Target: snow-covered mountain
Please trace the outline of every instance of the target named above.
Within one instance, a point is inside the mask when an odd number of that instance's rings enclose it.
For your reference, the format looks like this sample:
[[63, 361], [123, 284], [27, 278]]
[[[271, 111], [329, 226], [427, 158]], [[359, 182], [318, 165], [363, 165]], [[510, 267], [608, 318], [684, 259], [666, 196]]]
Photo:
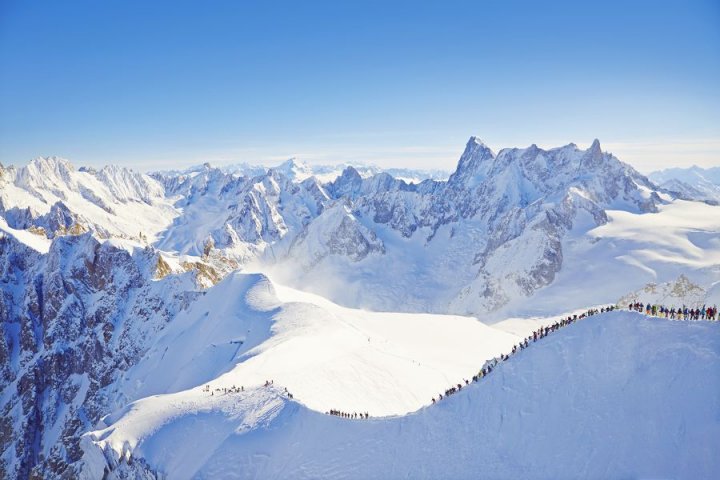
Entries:
[[666, 190], [673, 193], [676, 197], [691, 200], [705, 201], [716, 205], [720, 203], [720, 167], [708, 168], [706, 169], [696, 166], [688, 168], [672, 168], [654, 172], [649, 175], [650, 179]]
[[[333, 182], [346, 168], [353, 167], [365, 178], [384, 172], [410, 183], [419, 183], [426, 179], [439, 180], [446, 180], [451, 173], [438, 169], [383, 168], [375, 165], [342, 163], [326, 165], [318, 164], [308, 164], [293, 157], [276, 166], [270, 167], [246, 163], [226, 164], [217, 166], [221, 171], [238, 176], [254, 177], [263, 174], [272, 169], [278, 171], [291, 180], [298, 182], [314, 176], [321, 183]], [[171, 170], [155, 172], [152, 176], [161, 178], [183, 176], [192, 176], [211, 166], [207, 163], [181, 170]]]
[[364, 180], [352, 167], [325, 188], [331, 198], [348, 202], [356, 220], [373, 232], [382, 243], [381, 254], [369, 255], [359, 260], [340, 255], [309, 259], [293, 245], [280, 261], [276, 250], [273, 258], [279, 265], [276, 273], [284, 282], [305, 287], [344, 304], [382, 310], [428, 311], [473, 314], [497, 309], [517, 299], [526, 299], [537, 290], [551, 284], [563, 266], [564, 241], [574, 226], [586, 230], [608, 223], [607, 211], [618, 210], [638, 215], [660, 211], [664, 202], [647, 179], [611, 155], [602, 152], [597, 141], [586, 151], [571, 145], [546, 151], [534, 146], [523, 149], [505, 149], [496, 154], [476, 138], [471, 138], [456, 169], [447, 182], [425, 181], [419, 184], [408, 184], [383, 173]]
[[[393, 311], [475, 314], [524, 307], [530, 297], [553, 286], [559, 274], [575, 283], [581, 271], [573, 272], [579, 258], [598, 241], [603, 249], [612, 239], [594, 234], [614, 216], [657, 214], [656, 221], [673, 223], [677, 202], [628, 165], [602, 150], [597, 140], [585, 151], [572, 144], [546, 151], [533, 145], [524, 149], [504, 149], [496, 154], [474, 136], [468, 143], [455, 171], [446, 182], [428, 179], [412, 184], [384, 172], [368, 176], [349, 166], [334, 181], [322, 182], [307, 167], [292, 160], [253, 176], [233, 174], [207, 164], [186, 173], [168, 172], [149, 176], [116, 167], [76, 170], [65, 160], [53, 158], [35, 160], [26, 167], [4, 169], [0, 209], [9, 226], [50, 238], [57, 234], [92, 231], [102, 238], [121, 238], [177, 255], [201, 258], [221, 276], [237, 267], [270, 272], [284, 283], [308, 289], [347, 306]], [[688, 262], [641, 262], [635, 257], [635, 273], [648, 283], [647, 272], [668, 271], [667, 281], [680, 275]], [[653, 250], [662, 247], [660, 237], [624, 238], [627, 249]], [[605, 300], [611, 301], [639, 285], [616, 282], [617, 288]], [[609, 260], [608, 269], [624, 270], [629, 259], [618, 254]], [[710, 210], [704, 223], [686, 220], [701, 229], [715, 229]], [[709, 262], [704, 259], [694, 267], [706, 276]], [[557, 310], [579, 306], [568, 302]], [[702, 206], [687, 204], [696, 211]]]
[[[612, 303], [630, 292], [665, 292], [680, 275], [703, 292], [704, 300], [716, 298], [720, 281], [720, 206], [678, 199], [594, 143], [585, 151], [572, 144], [546, 151], [535, 146], [494, 152], [474, 136], [468, 143], [455, 171], [447, 178], [416, 181], [351, 166], [326, 172], [292, 161], [270, 169], [215, 168], [207, 164], [186, 171], [143, 174], [119, 167], [77, 168], [59, 157], [40, 158], [21, 168], [0, 166], [1, 370], [0, 478], [74, 478], [81, 474], [95, 478], [106, 469], [118, 478], [185, 471], [209, 478], [244, 431], [266, 446], [281, 445], [265, 435], [286, 425], [300, 433], [298, 423], [334, 433], [327, 438], [379, 433], [410, 448], [418, 445], [386, 432], [402, 424], [410, 431], [434, 428], [444, 415], [478, 416], [472, 391], [443, 413], [418, 413], [391, 422], [336, 428], [318, 413], [333, 408], [368, 410], [375, 416], [403, 415], [423, 408], [444, 385], [472, 375], [478, 364], [504, 351], [554, 315], [605, 302]], [[295, 464], [307, 476], [325, 476], [334, 467], [303, 451]], [[194, 438], [206, 431], [203, 457], [183, 454], [198, 441], [168, 450], [167, 435]], [[215, 388], [250, 387], [242, 396], [208, 399], [207, 384]], [[340, 467], [351, 476], [382, 476], [379, 471], [358, 467], [340, 454]], [[249, 470], [255, 476], [288, 474], [275, 460]], [[632, 463], [630, 455], [618, 474], [655, 474], [646, 463]], [[423, 476], [405, 465], [396, 471], [403, 476]], [[300, 403], [288, 403], [280, 388], [288, 388]], [[694, 302], [696, 289], [687, 289], [682, 301]], [[600, 475], [601, 456], [588, 472]], [[278, 388], [256, 388], [269, 378]], [[638, 333], [615, 326], [618, 336]], [[522, 473], [498, 467], [497, 475]], [[690, 422], [681, 411], [673, 422]], [[543, 464], [547, 477], [557, 471]], [[598, 412], [598, 404], [582, 404]]]
[[172, 205], [171, 200], [165, 197], [165, 188], [151, 177], [123, 168], [108, 166], [98, 170], [87, 168], [76, 169], [69, 161], [56, 157], [36, 158], [23, 168], [0, 168], [0, 213], [9, 226], [18, 229], [32, 228], [36, 234], [51, 238], [58, 234], [92, 231], [103, 238], [112, 237], [141, 240], [152, 242], [160, 231], [167, 228], [179, 212]]

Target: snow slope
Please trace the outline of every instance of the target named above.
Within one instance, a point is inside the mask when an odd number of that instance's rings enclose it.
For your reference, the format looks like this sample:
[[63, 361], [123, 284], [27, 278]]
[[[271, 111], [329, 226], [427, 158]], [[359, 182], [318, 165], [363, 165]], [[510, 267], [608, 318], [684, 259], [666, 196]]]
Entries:
[[720, 473], [720, 458], [717, 454], [720, 426], [717, 410], [720, 398], [720, 323], [678, 322], [649, 318], [628, 311], [593, 316], [555, 333], [501, 364], [490, 376], [435, 405], [399, 418], [348, 420], [325, 415], [283, 397], [279, 387], [250, 389], [242, 393], [210, 396], [199, 389], [146, 398], [105, 419], [109, 425], [83, 437], [85, 476], [98, 479], [106, 466], [113, 469], [110, 477], [154, 472], [173, 478], [623, 478], [716, 478]]
[[26, 230], [19, 230], [9, 227], [4, 218], [0, 217], [0, 238], [4, 235], [9, 235], [13, 237], [21, 243], [28, 246], [39, 253], [46, 253], [49, 251], [51, 242], [43, 235], [38, 235]]
[[[592, 219], [579, 218], [562, 244], [565, 260], [562, 268], [551, 285], [539, 290], [529, 299], [519, 299], [493, 314], [493, 318], [558, 313], [585, 305], [600, 303], [614, 303], [620, 298], [650, 283], [662, 283], [676, 280], [681, 274], [708, 291], [720, 280], [720, 208], [706, 203], [677, 200], [658, 207], [658, 212], [641, 214], [618, 210], [607, 210], [608, 222], [596, 227]], [[687, 305], [696, 304], [693, 296], [687, 296]]]
[[516, 335], [491, 328], [473, 318], [442, 315], [371, 312], [340, 307], [320, 297], [273, 284], [264, 275], [235, 273], [228, 276], [170, 324], [141, 361], [132, 368], [114, 388], [119, 403], [157, 394], [175, 393], [178, 398], [208, 397], [197, 392], [208, 384], [213, 388], [255, 388], [269, 380], [293, 393], [297, 399], [310, 408], [323, 412], [332, 409], [369, 412], [374, 416], [398, 415], [419, 409], [447, 387], [472, 376], [485, 361], [510, 350], [521, 339]]

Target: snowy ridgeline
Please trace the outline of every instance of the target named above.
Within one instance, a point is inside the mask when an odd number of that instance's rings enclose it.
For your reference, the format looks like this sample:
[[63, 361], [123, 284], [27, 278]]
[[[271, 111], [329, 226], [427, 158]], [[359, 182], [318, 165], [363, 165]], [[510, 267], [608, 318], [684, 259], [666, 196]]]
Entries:
[[[261, 176], [271, 170], [281, 173], [288, 178], [297, 182], [301, 182], [311, 177], [315, 177], [322, 183], [332, 182], [340, 176], [346, 168], [352, 167], [365, 179], [381, 173], [386, 173], [396, 178], [401, 179], [409, 183], [420, 183], [426, 179], [439, 180], [446, 180], [451, 172], [435, 169], [384, 168], [373, 165], [343, 163], [330, 165], [309, 164], [292, 157], [286, 161], [274, 167], [269, 167], [245, 163], [238, 163], [218, 166], [219, 169], [226, 173], [238, 176], [252, 177]], [[207, 163], [180, 170], [159, 171], [150, 174], [157, 178], [180, 177], [178, 176], [191, 177], [200, 175], [205, 171], [214, 167]]]
[[680, 198], [704, 201], [716, 205], [720, 204], [720, 167], [709, 168], [705, 169], [695, 166], [688, 168], [672, 168], [651, 173], [648, 177], [662, 188], [673, 193], [676, 197]]
[[474, 136], [468, 142], [454, 172], [446, 179], [428, 178], [413, 184], [396, 175], [347, 166], [339, 176], [325, 177], [322, 172], [292, 161], [271, 169], [219, 169], [206, 165], [183, 172], [160, 172], [150, 176], [117, 167], [75, 169], [68, 161], [56, 158], [36, 159], [24, 168], [0, 168], [0, 229], [44, 251], [53, 237], [90, 231], [100, 239], [108, 238], [127, 249], [151, 247], [162, 256], [163, 275], [193, 269], [206, 273], [201, 285], [206, 288], [237, 267], [271, 273], [283, 283], [309, 290], [347, 306], [374, 310], [482, 315], [498, 311], [496, 318], [554, 311], [611, 301], [647, 283], [670, 281], [684, 273], [707, 289], [720, 279], [719, 208], [705, 203], [679, 200], [609, 153], [602, 151], [597, 140], [585, 151], [572, 144], [547, 150], [536, 147], [502, 149], [497, 154]]
[[152, 472], [172, 478], [574, 478], [717, 478], [720, 473], [720, 458], [717, 454], [720, 425], [717, 408], [720, 396], [720, 323], [667, 321], [628, 312], [615, 312], [590, 317], [550, 335], [497, 367], [489, 376], [443, 401], [404, 417], [350, 421], [316, 412], [284, 397], [278, 389], [258, 387], [233, 395], [181, 397], [166, 394], [141, 400], [107, 419], [110, 427], [88, 434], [83, 441], [86, 478], [100, 478], [104, 468], [111, 467], [118, 478]]
[[617, 303], [623, 306], [638, 302], [645, 304], [663, 305], [669, 308], [680, 308], [684, 307], [695, 308], [711, 307], [720, 305], [720, 282], [716, 283], [707, 289], [690, 281], [685, 275], [680, 275], [676, 280], [659, 284], [651, 283], [640, 289], [623, 296]]

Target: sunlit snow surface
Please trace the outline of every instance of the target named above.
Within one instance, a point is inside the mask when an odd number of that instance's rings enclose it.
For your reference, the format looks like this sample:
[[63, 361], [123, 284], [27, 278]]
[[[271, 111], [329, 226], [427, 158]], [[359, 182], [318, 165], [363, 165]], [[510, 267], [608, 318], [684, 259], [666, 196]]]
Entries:
[[[635, 214], [617, 210], [608, 210], [609, 223], [592, 229], [579, 218], [570, 234], [563, 241], [564, 265], [551, 285], [536, 292], [531, 298], [517, 299], [492, 316], [496, 319], [514, 316], [542, 315], [600, 303], [610, 303], [648, 283], [675, 280], [681, 274], [688, 275], [694, 282], [709, 288], [720, 281], [720, 207], [680, 200], [661, 206], [658, 213]], [[707, 298], [710, 304], [720, 301], [720, 295]]]
[[520, 340], [519, 336], [486, 325], [470, 317], [438, 315], [372, 312], [343, 308], [314, 295], [275, 285], [260, 274], [247, 275], [232, 274], [174, 320], [139, 364], [129, 370], [118, 389], [118, 394], [129, 400], [162, 393], [178, 392], [178, 398], [198, 393], [183, 390], [209, 384], [211, 388], [256, 387], [271, 379], [277, 387], [286, 388], [308, 407], [323, 412], [332, 409], [369, 412], [374, 416], [400, 415], [413, 411], [429, 403], [431, 398], [451, 385], [472, 377], [486, 360], [507, 352]]
[[[668, 321], [625, 311], [593, 316], [562, 329], [501, 364], [490, 376], [433, 406], [405, 416], [364, 420], [346, 420], [311, 410], [301, 403], [309, 401], [296, 388], [296, 403], [283, 397], [278, 379], [274, 388], [255, 386], [242, 393], [210, 396], [199, 388], [174, 394], [148, 397], [107, 418], [108, 426], [84, 437], [87, 474], [103, 467], [102, 447], [118, 472], [131, 468], [118, 458], [140, 459], [149, 468], [173, 478], [573, 478], [661, 477], [666, 478], [716, 478], [720, 470], [717, 442], [720, 437], [720, 375], [720, 323]], [[341, 375], [334, 378], [319, 376], [317, 396], [340, 401], [346, 386]], [[371, 393], [384, 394], [387, 404], [398, 404], [399, 386], [379, 377]], [[424, 363], [432, 355], [420, 349], [412, 353], [414, 361]], [[443, 343], [430, 328], [424, 335], [428, 345]], [[376, 361], [386, 361], [391, 371], [394, 361], [378, 352]], [[413, 381], [397, 377], [403, 388], [412, 388]], [[291, 373], [296, 366], [289, 357], [283, 369]], [[316, 356], [335, 349], [316, 346]], [[334, 362], [340, 366], [352, 363], [339, 356]], [[354, 392], [362, 398], [371, 398], [359, 389]], [[348, 331], [337, 337], [352, 337]], [[466, 348], [460, 340], [458, 350]]]
[[36, 235], [27, 230], [19, 230], [9, 227], [4, 218], [0, 217], [0, 238], [5, 235], [8, 235], [13, 237], [23, 244], [42, 254], [48, 253], [50, 247], [51, 241], [43, 236]]
[[4, 209], [27, 210], [32, 217], [48, 214], [54, 204], [62, 204], [77, 216], [80, 224], [110, 236], [133, 238], [143, 235], [149, 242], [154, 242], [160, 232], [171, 226], [172, 222], [181, 212], [172, 205], [173, 199], [167, 198], [160, 184], [148, 176], [115, 166], [107, 166], [98, 171], [92, 170], [75, 169], [69, 161], [54, 157], [35, 159], [23, 168], [11, 167], [2, 171], [5, 178], [0, 175], [0, 204]]

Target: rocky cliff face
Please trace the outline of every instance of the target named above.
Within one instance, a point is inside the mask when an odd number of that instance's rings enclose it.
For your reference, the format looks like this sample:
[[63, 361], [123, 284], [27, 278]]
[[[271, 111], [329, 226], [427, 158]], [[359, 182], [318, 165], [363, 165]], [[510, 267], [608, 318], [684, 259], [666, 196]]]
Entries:
[[150, 280], [150, 268], [157, 255], [151, 248], [132, 253], [97, 240], [90, 234], [56, 237], [46, 255], [36, 252], [8, 235], [0, 237], [0, 267], [2, 278], [0, 354], [2, 401], [0, 478], [74, 478], [76, 473], [70, 465], [80, 457], [79, 436], [113, 407], [102, 391], [139, 358], [148, 342], [175, 314], [193, 299], [192, 282], [181, 276], [171, 276], [156, 282]]

